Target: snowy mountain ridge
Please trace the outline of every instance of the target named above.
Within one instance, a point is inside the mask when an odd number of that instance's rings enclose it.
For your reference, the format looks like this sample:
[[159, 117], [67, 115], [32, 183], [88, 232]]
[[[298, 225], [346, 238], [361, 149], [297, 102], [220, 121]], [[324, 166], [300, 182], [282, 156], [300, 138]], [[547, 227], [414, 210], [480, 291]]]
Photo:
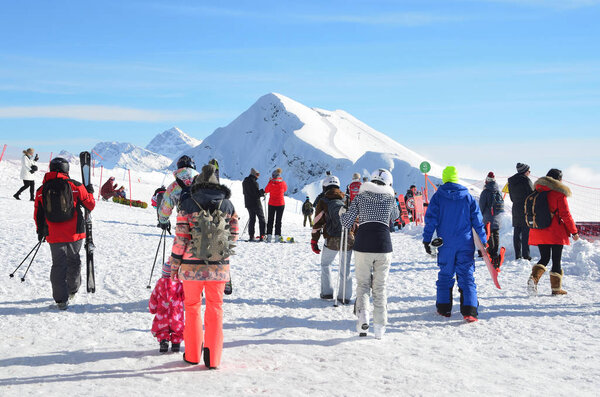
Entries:
[[95, 157], [96, 161], [96, 166], [101, 166], [112, 169], [116, 167], [141, 171], [163, 171], [172, 161], [170, 158], [129, 143], [113, 142], [100, 142], [94, 146], [92, 153], [97, 154]]
[[[198, 146], [189, 152], [199, 165], [213, 158], [219, 159], [221, 174], [228, 178], [239, 180], [248, 175], [252, 167], [262, 172], [258, 182], [263, 187], [274, 169], [282, 167], [284, 180], [288, 183], [288, 194], [299, 197], [315, 190], [321, 190], [318, 186], [326, 171], [330, 171], [342, 179], [343, 184], [348, 183], [353, 173], [358, 172], [366, 176], [379, 166], [391, 169], [399, 190], [423, 178], [418, 169], [420, 163], [426, 159], [342, 110], [331, 111], [317, 108], [311, 108], [280, 94], [271, 93], [263, 96], [227, 126], [217, 129]], [[432, 162], [431, 175], [441, 177], [442, 167]]]
[[191, 149], [199, 145], [202, 141], [189, 136], [180, 129], [176, 127], [173, 127], [155, 136], [146, 147], [146, 149], [152, 152], [160, 154], [173, 160], [176, 160], [182, 154], [186, 153]]

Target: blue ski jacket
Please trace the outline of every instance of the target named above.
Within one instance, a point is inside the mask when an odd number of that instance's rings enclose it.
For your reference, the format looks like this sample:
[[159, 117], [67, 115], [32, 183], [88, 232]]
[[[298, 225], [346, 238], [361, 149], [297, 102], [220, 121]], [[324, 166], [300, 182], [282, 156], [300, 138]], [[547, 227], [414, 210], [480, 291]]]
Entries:
[[423, 235], [423, 242], [431, 242], [434, 231], [437, 232], [437, 236], [442, 238], [444, 246], [463, 247], [467, 249], [474, 249], [472, 230], [474, 228], [484, 245], [487, 240], [481, 212], [477, 202], [468, 191], [467, 188], [459, 184], [448, 182], [440, 187], [432, 197], [427, 209], [425, 216], [425, 225]]

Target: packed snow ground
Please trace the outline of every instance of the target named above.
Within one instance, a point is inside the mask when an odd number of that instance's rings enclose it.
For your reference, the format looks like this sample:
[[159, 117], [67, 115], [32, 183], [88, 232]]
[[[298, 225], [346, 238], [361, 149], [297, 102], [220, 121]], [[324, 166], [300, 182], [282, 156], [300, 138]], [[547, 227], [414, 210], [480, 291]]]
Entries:
[[[64, 313], [53, 308], [49, 278], [51, 262], [48, 244], [43, 244], [23, 284], [20, 280], [27, 263], [10, 280], [8, 276], [36, 242], [32, 202], [13, 200], [12, 195], [20, 185], [17, 162], [0, 162], [0, 257], [4, 282], [0, 283], [0, 332], [3, 337], [0, 349], [0, 395], [160, 395], [198, 392], [210, 396], [269, 395], [446, 395], [451, 394], [478, 395], [596, 395], [600, 386], [600, 321], [600, 244], [580, 241], [565, 250], [564, 260], [566, 297], [551, 297], [548, 276], [541, 278], [539, 298], [526, 297], [525, 286], [531, 264], [513, 260], [509, 218], [505, 218], [500, 242], [508, 248], [507, 259], [499, 278], [503, 290], [495, 289], [482, 261], [477, 262], [476, 278], [480, 304], [480, 322], [466, 325], [459, 314], [457, 296], [452, 319], [441, 318], [435, 314], [435, 282], [437, 269], [434, 258], [425, 254], [421, 242], [421, 227], [412, 227], [393, 234], [394, 254], [388, 282], [389, 325], [384, 340], [357, 337], [351, 306], [332, 307], [332, 302], [319, 299], [320, 272], [319, 257], [309, 250], [310, 230], [302, 227], [297, 202], [289, 200], [284, 217], [284, 235], [296, 237], [296, 244], [269, 244], [240, 242], [232, 262], [233, 294], [225, 298], [224, 311], [225, 346], [220, 370], [208, 372], [203, 365], [187, 366], [179, 353], [158, 354], [158, 343], [149, 332], [153, 316], [148, 313], [147, 302], [151, 291], [146, 286], [160, 234], [153, 209], [132, 208], [110, 202], [99, 202], [93, 211], [97, 293], [86, 294], [84, 284], [73, 304]], [[136, 174], [133, 198], [148, 201], [163, 174]], [[231, 184], [242, 229], [247, 220], [239, 181]], [[152, 285], [161, 271], [157, 263]], [[79, 180], [79, 171], [74, 171], [71, 176]], [[114, 172], [120, 184], [121, 172]]]

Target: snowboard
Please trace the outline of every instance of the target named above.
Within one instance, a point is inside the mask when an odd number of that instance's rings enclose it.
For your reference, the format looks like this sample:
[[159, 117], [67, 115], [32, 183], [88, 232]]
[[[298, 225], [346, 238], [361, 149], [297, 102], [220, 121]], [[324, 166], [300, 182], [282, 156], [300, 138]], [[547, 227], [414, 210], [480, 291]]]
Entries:
[[132, 207], [147, 208], [148, 206], [149, 205], [145, 202], [137, 200], [130, 200], [126, 198], [114, 196], [112, 199], [113, 202], [126, 205], [128, 206], [131, 204]]
[[[94, 265], [93, 254], [95, 246], [94, 245], [92, 235], [92, 223], [90, 211], [84, 207], [85, 213], [84, 217], [86, 236], [85, 240], [86, 260], [87, 288], [87, 292], [95, 293], [95, 282]], [[91, 156], [89, 152], [85, 151], [80, 153], [80, 158], [82, 181], [83, 185], [87, 186], [91, 183], [90, 178], [91, 166]]]
[[472, 232], [474, 241], [476, 247], [482, 254], [483, 259], [486, 265], [492, 279], [495, 285], [499, 289], [501, 289], [500, 285], [498, 281], [498, 271], [494, 267], [492, 263], [491, 259], [479, 237], [474, 228], [472, 228]]

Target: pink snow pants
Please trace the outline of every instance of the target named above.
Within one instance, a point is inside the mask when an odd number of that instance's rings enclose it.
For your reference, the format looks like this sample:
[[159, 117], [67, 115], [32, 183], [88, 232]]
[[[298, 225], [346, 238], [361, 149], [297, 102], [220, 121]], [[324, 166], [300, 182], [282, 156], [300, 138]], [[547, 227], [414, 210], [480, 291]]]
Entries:
[[[220, 364], [223, 345], [223, 311], [222, 309], [225, 281], [194, 281], [182, 280], [184, 292], [185, 320], [184, 336], [185, 350], [185, 360], [192, 362], [200, 362], [203, 347], [209, 349], [210, 353], [210, 367], [218, 367]], [[202, 314], [201, 310], [202, 304], [202, 294], [204, 290], [206, 305], [204, 323], [204, 331], [203, 329]]]

